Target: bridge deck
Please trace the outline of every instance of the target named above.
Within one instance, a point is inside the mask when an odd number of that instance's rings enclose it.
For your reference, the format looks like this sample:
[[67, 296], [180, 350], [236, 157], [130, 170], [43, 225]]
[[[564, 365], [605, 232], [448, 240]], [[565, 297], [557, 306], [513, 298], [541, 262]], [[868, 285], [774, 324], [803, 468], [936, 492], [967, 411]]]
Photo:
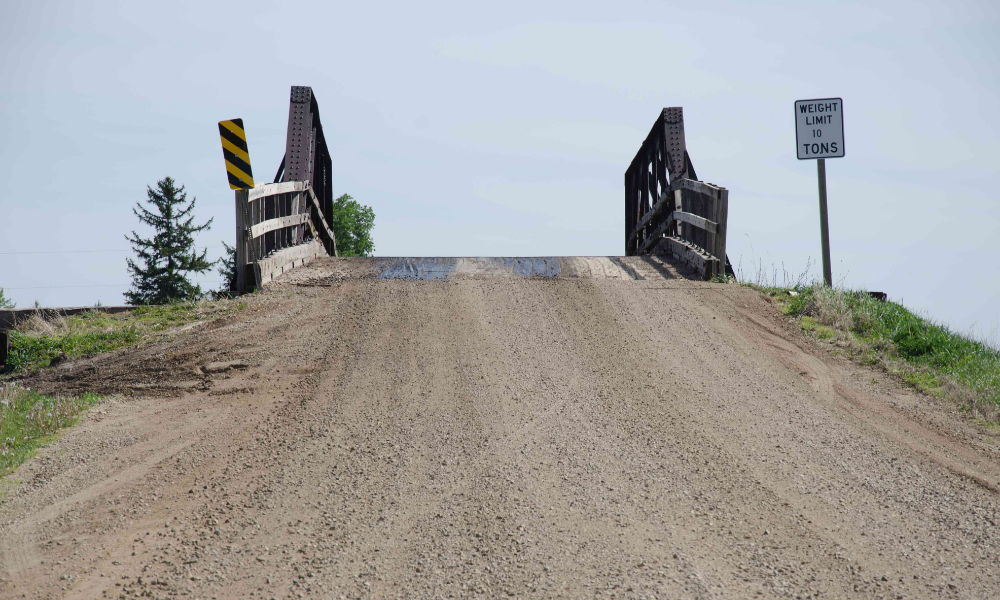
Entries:
[[698, 278], [693, 270], [667, 260], [661, 256], [610, 257], [599, 256], [591, 257], [570, 256], [552, 257], [387, 257], [365, 258], [322, 258], [282, 275], [276, 282], [302, 284], [356, 278], [424, 280], [508, 277], [569, 278], [627, 280]]

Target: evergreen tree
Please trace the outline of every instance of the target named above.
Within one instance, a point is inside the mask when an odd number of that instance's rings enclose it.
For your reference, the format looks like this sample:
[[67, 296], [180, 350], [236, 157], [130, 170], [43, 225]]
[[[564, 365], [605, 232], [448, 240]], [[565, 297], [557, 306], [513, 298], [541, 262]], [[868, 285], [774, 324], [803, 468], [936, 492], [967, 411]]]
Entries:
[[196, 199], [187, 202], [184, 186], [176, 187], [173, 178], [167, 177], [158, 182], [155, 190], [147, 186], [147, 200], [153, 210], [149, 210], [138, 202], [133, 210], [139, 221], [154, 228], [154, 237], [144, 240], [134, 230], [131, 236], [126, 236], [142, 265], [129, 258], [126, 263], [133, 280], [132, 289], [125, 293], [126, 300], [132, 305], [151, 304], [163, 304], [175, 300], [194, 300], [200, 298], [203, 294], [199, 286], [187, 280], [188, 273], [202, 273], [209, 270], [215, 263], [207, 260], [205, 250], [199, 255], [194, 248], [194, 234], [210, 228], [213, 218], [199, 226], [193, 224], [194, 218], [192, 214]]
[[5, 308], [15, 308], [16, 304], [7, 298], [5, 296], [3, 288], [0, 288], [0, 309]]
[[225, 297], [231, 292], [235, 292], [237, 287], [237, 279], [238, 275], [236, 253], [236, 248], [228, 245], [225, 241], [222, 241], [225, 251], [225, 255], [219, 259], [219, 266], [216, 272], [224, 278], [224, 285], [218, 292], [214, 292], [215, 298]]

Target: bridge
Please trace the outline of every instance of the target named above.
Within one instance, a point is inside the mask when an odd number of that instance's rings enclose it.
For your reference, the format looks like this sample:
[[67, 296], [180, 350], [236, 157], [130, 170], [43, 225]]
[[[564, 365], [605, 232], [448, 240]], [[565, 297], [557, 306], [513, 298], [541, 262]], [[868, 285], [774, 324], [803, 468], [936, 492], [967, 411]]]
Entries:
[[[262, 287], [277, 277], [320, 256], [337, 256], [336, 240], [332, 227], [332, 163], [323, 130], [316, 95], [310, 87], [291, 87], [285, 151], [273, 182], [235, 190], [237, 272], [236, 291], [241, 293]], [[706, 280], [718, 275], [734, 274], [726, 253], [728, 189], [698, 180], [686, 144], [682, 107], [664, 108], [625, 173], [625, 256], [659, 255], [669, 257], [692, 269], [696, 276]], [[493, 260], [488, 268], [495, 268], [498, 259], [468, 260], [466, 269]], [[538, 273], [551, 273], [558, 260]]]

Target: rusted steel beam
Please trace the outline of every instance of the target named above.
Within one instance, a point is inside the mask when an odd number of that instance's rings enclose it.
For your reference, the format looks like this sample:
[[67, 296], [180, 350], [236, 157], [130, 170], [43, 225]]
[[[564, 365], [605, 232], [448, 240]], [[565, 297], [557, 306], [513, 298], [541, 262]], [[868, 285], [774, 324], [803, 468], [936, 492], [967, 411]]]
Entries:
[[332, 222], [332, 162], [323, 131], [316, 97], [311, 88], [306, 86], [291, 87], [284, 167], [279, 176], [282, 182], [297, 181], [308, 181], [317, 198], [320, 209], [320, 214], [328, 222]]

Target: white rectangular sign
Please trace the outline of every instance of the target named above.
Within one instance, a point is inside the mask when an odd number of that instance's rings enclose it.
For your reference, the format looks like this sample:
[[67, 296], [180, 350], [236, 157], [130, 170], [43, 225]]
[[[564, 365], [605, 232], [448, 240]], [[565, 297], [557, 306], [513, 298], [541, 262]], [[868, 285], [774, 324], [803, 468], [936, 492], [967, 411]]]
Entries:
[[796, 137], [797, 156], [799, 160], [844, 157], [843, 103], [841, 98], [822, 99], [801, 100], [795, 101]]

